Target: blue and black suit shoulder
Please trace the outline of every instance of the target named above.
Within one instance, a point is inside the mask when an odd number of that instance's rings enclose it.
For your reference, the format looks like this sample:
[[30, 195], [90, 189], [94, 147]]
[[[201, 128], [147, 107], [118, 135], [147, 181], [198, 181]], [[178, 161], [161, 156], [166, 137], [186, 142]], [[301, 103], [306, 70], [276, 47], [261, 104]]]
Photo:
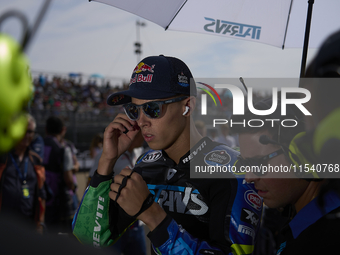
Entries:
[[[154, 199], [164, 210], [168, 215], [166, 223], [162, 223], [159, 227], [148, 235], [152, 243], [162, 250], [162, 254], [169, 254], [169, 249], [161, 245], [168, 242], [171, 236], [175, 236], [184, 229], [188, 234], [197, 239], [186, 247], [192, 247], [192, 252], [223, 252], [211, 254], [226, 254], [233, 252], [248, 254], [252, 253], [262, 211], [262, 200], [257, 194], [252, 184], [247, 184], [244, 180], [244, 176], [237, 175], [231, 172], [225, 172], [218, 176], [203, 171], [194, 178], [189, 178], [197, 166], [205, 169], [212, 166], [217, 166], [227, 168], [235, 163], [239, 153], [225, 145], [214, 142], [207, 138], [203, 138], [184, 155], [177, 164], [163, 151], [148, 151], [137, 160], [135, 168], [142, 176], [146, 182], [150, 191], [154, 195]], [[172, 227], [176, 234], [171, 232], [171, 224], [179, 224], [180, 228]], [[181, 240], [192, 240], [181, 237]], [[174, 242], [180, 240], [175, 238]]]

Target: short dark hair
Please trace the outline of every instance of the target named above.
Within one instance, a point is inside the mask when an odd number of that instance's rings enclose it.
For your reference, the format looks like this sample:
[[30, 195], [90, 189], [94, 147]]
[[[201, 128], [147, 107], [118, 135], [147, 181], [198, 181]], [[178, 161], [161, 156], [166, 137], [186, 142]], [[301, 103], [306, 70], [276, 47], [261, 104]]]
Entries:
[[[246, 133], [256, 133], [264, 131], [268, 131], [271, 135], [273, 140], [282, 144], [288, 145], [297, 134], [304, 131], [305, 129], [302, 112], [294, 105], [287, 105], [287, 111], [285, 116], [281, 116], [281, 101], [279, 98], [276, 110], [271, 114], [263, 116], [256, 115], [249, 111], [249, 109], [246, 110], [245, 115], [233, 115], [231, 118], [233, 123], [245, 122], [245, 126], [238, 124], [230, 126], [230, 131], [233, 133], [243, 134]], [[261, 100], [254, 105], [254, 108], [258, 110], [266, 110], [272, 107], [272, 97]], [[281, 123], [282, 119], [292, 119], [296, 120], [297, 124], [295, 127], [285, 127], [280, 125], [282, 124], [277, 122], [279, 121], [274, 121], [274, 126], [272, 121], [265, 121], [269, 119], [279, 119]], [[247, 125], [248, 121], [254, 119], [261, 120], [264, 124], [260, 127], [252, 127]], [[280, 136], [278, 135], [280, 130]]]
[[64, 122], [58, 117], [54, 116], [50, 116], [46, 121], [46, 132], [51, 135], [56, 135], [61, 134], [64, 126]]

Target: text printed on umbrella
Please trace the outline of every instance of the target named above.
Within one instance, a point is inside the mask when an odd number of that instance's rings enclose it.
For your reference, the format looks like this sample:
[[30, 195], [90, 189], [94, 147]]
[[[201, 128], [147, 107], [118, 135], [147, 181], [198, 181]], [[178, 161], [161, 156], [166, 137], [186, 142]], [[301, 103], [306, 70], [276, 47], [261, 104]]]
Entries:
[[208, 32], [216, 33], [220, 34], [224, 34], [232, 36], [245, 37], [251, 37], [251, 39], [260, 40], [261, 28], [260, 26], [256, 26], [238, 23], [237, 23], [215, 19], [205, 17], [205, 20], [209, 21], [209, 23], [204, 25], [204, 30]]

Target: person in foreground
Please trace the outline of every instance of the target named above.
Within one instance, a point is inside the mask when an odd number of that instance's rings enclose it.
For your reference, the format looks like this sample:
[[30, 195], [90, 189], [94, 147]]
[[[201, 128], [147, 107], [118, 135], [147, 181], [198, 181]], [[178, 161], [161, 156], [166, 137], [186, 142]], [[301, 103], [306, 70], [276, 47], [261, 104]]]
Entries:
[[[196, 101], [196, 84], [190, 82], [192, 75], [188, 67], [179, 59], [161, 55], [144, 58], [134, 69], [131, 80], [129, 90], [110, 95], [107, 101], [109, 105], [123, 105], [126, 114], [120, 114], [109, 124], [104, 133], [103, 150], [98, 167], [84, 195], [73, 222], [73, 233], [81, 242], [99, 246], [111, 245], [136, 219], [143, 221], [151, 231], [148, 236], [153, 246], [153, 251], [159, 254], [252, 254], [263, 203], [251, 184], [247, 184], [241, 176], [236, 177], [233, 173], [226, 173], [225, 179], [190, 178], [190, 165], [199, 166], [234, 165], [239, 153], [224, 145], [201, 136], [195, 127], [192, 115]], [[140, 131], [151, 150], [143, 154], [137, 161], [133, 170], [125, 168], [112, 180], [112, 169], [120, 155], [126, 151]]]
[[[258, 128], [254, 127], [241, 128], [235, 126], [232, 131], [239, 134], [240, 150], [241, 156], [240, 161], [245, 165], [261, 167], [265, 166], [278, 167], [286, 167], [293, 170], [286, 172], [282, 171], [267, 173], [247, 172], [245, 181], [254, 183], [259, 195], [263, 198], [264, 204], [270, 208], [276, 208], [286, 213], [288, 223], [284, 225], [281, 231], [281, 241], [278, 242], [277, 255], [292, 254], [335, 254], [338, 249], [338, 237], [333, 230], [340, 226], [339, 222], [330, 223], [327, 218], [335, 212], [340, 212], [340, 198], [333, 192], [329, 192], [322, 197], [324, 202], [322, 206], [317, 202], [320, 189], [326, 180], [322, 179], [314, 172], [309, 160], [300, 152], [297, 141], [306, 135], [304, 131], [304, 119], [300, 110], [292, 105], [287, 105], [287, 116], [281, 116], [280, 101], [275, 112], [267, 116], [256, 116], [248, 111], [243, 117], [246, 122], [251, 119], [274, 119], [279, 120], [272, 127], [271, 123]], [[263, 110], [268, 109], [272, 106], [272, 98], [258, 102], [254, 105], [255, 109]], [[295, 119], [298, 124], [294, 127], [283, 127], [280, 122], [284, 119]], [[294, 173], [294, 165], [298, 170]], [[303, 167], [302, 174], [299, 167]]]

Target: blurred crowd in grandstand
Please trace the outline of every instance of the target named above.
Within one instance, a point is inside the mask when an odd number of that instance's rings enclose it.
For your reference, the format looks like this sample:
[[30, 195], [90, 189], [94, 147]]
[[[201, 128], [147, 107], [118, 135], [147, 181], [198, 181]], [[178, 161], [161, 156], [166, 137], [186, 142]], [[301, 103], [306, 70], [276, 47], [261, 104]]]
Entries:
[[[120, 90], [126, 90], [129, 86], [127, 82], [120, 85], [111, 86], [109, 81], [104, 85], [98, 85], [95, 79], [89, 79], [87, 83], [82, 85], [82, 79], [66, 78], [55, 76], [50, 79], [42, 74], [34, 79], [34, 84], [35, 92], [31, 107], [32, 111], [41, 110], [46, 110], [55, 115], [59, 114], [66, 111], [70, 112], [85, 113], [92, 113], [96, 115], [103, 115], [107, 117], [114, 117], [119, 109], [113, 107], [109, 107], [106, 103], [106, 98], [111, 94]], [[232, 112], [232, 93], [226, 89], [219, 94], [224, 106], [218, 105], [218, 107], [210, 107], [215, 103], [211, 100], [208, 100], [208, 108], [216, 111], [211, 115], [216, 115], [221, 112], [225, 113], [225, 117], [230, 117]], [[268, 95], [254, 92], [254, 102], [258, 101]], [[198, 106], [196, 111], [200, 113], [200, 96], [198, 96]], [[206, 93], [203, 91], [199, 91], [199, 93]]]
[[50, 110], [52, 113], [57, 114], [64, 111], [68, 111], [81, 113], [86, 112], [92, 112], [95, 114], [105, 113], [107, 116], [111, 116], [115, 115], [115, 111], [110, 109], [106, 104], [106, 99], [108, 95], [118, 90], [127, 88], [128, 84], [124, 84], [120, 87], [116, 86], [112, 88], [108, 81], [105, 86], [98, 86], [96, 80], [90, 80], [83, 86], [81, 79], [76, 79], [70, 78], [66, 79], [61, 77], [55, 76], [51, 79], [48, 79], [45, 75], [41, 75], [33, 80], [34, 84], [35, 92], [33, 101], [31, 106], [32, 110]]

